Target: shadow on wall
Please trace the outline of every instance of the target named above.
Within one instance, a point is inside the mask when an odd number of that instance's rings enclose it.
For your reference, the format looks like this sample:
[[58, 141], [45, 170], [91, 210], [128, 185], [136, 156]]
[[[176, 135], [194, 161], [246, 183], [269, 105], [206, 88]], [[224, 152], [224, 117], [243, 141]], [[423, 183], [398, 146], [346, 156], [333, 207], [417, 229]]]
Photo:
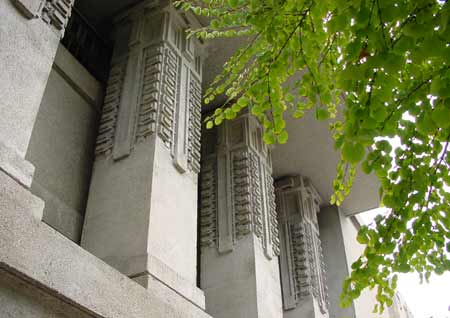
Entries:
[[99, 117], [99, 106], [102, 102], [103, 87], [64, 47], [60, 45], [50, 74], [29, 145], [26, 157], [35, 167], [35, 171], [31, 191], [46, 202], [42, 220], [73, 241], [79, 244], [94, 157], [94, 149]]

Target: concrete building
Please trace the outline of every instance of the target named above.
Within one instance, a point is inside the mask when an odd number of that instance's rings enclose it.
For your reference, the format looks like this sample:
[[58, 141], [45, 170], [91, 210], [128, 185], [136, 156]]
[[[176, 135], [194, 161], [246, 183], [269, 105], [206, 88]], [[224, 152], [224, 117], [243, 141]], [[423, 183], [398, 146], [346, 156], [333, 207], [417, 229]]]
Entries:
[[300, 122], [288, 119], [290, 143], [269, 149], [262, 141], [262, 126], [245, 111], [236, 119], [212, 130], [202, 131], [201, 93], [242, 40], [218, 40], [208, 43], [186, 38], [185, 29], [203, 25], [194, 15], [176, 10], [168, 0], [0, 0], [0, 317], [42, 318], [83, 317], [119, 318], [170, 317], [217, 318], [370, 317], [374, 301], [373, 294], [364, 295], [349, 308], [339, 308], [338, 302], [342, 281], [349, 273], [349, 267], [362, 248], [355, 241], [356, 228], [351, 216], [378, 205], [376, 179], [358, 175], [352, 194], [339, 209], [328, 205], [338, 154], [334, 152], [326, 124], [307, 118]]

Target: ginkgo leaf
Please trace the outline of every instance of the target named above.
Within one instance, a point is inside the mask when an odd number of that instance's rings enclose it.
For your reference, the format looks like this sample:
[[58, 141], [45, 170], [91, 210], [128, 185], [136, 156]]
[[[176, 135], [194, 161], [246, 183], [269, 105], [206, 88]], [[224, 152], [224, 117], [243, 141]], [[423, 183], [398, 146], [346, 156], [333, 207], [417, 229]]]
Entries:
[[363, 145], [359, 143], [351, 142], [345, 142], [342, 148], [342, 153], [343, 159], [351, 164], [355, 164], [359, 162], [364, 158], [365, 150]]

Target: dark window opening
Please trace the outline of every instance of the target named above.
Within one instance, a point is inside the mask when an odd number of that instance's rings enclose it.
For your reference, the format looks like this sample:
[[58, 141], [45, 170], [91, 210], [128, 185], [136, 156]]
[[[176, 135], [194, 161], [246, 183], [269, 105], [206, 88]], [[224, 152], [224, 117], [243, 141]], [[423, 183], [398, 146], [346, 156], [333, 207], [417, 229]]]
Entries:
[[64, 38], [60, 41], [74, 57], [99, 81], [103, 83], [106, 83], [108, 75], [112, 50], [112, 43], [104, 39], [87, 20], [76, 8], [73, 8], [72, 14], [65, 31]]

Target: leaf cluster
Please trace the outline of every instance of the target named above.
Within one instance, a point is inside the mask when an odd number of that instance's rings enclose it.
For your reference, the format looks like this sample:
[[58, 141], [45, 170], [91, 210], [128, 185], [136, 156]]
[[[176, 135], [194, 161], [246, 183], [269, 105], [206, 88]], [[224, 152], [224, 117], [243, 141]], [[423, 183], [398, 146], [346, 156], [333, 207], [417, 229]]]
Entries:
[[[374, 311], [382, 313], [386, 305], [391, 305], [399, 272], [418, 272], [421, 278], [428, 279], [432, 273], [441, 274], [450, 269], [450, 179], [449, 175], [450, 105], [450, 5], [447, 1], [425, 0], [194, 0], [177, 2], [181, 8], [210, 18], [210, 23], [206, 27], [191, 31], [191, 35], [205, 39], [244, 36], [248, 39], [246, 46], [241, 48], [230, 58], [205, 94], [205, 104], [211, 103], [219, 94], [227, 97], [226, 106], [217, 109], [205, 122], [208, 128], [234, 118], [245, 107], [264, 125], [264, 139], [267, 144], [288, 142], [285, 117], [302, 118], [307, 111], [314, 111], [317, 120], [329, 120], [336, 148], [342, 154], [333, 185], [335, 191], [330, 203], [339, 205], [350, 192], [357, 169], [369, 174], [374, 173], [380, 181], [380, 197], [389, 214], [376, 220], [372, 226], [363, 226], [358, 233], [358, 241], [366, 246], [364, 253], [352, 266], [353, 270], [350, 276], [344, 283], [341, 304], [347, 307], [366, 288], [376, 288], [378, 304]], [[341, 107], [343, 119], [338, 121], [335, 116]], [[392, 147], [394, 139], [398, 145]]]

